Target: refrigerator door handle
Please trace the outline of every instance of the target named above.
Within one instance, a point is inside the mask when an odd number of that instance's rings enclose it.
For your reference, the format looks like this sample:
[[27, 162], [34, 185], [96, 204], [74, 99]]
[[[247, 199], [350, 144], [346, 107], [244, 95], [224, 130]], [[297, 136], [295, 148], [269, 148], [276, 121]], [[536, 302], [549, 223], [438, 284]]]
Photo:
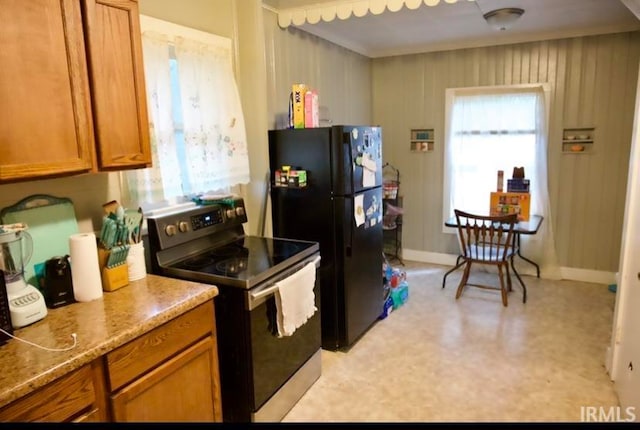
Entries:
[[[349, 235], [345, 239], [345, 257], [351, 257], [352, 255], [353, 241], [354, 217], [353, 213], [349, 213], [347, 220], [345, 220], [345, 235]], [[355, 211], [354, 204], [354, 199], [350, 203], [351, 210]]]

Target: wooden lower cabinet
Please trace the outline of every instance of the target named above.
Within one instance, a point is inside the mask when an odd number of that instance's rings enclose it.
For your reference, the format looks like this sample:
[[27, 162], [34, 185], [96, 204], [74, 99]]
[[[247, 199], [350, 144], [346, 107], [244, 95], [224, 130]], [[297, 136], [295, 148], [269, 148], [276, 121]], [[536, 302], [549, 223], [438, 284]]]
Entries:
[[[30, 394], [0, 409], [0, 422], [56, 422], [89, 420], [98, 421], [103, 421], [107, 420], [102, 393], [98, 392], [99, 388], [103, 386], [100, 381], [101, 373], [101, 366], [99, 360], [92, 364], [88, 364], [58, 379]], [[94, 376], [94, 371], [98, 374]]]
[[96, 422], [101, 422], [105, 421], [102, 414], [100, 410], [96, 408], [89, 411], [89, 412], [82, 414], [73, 420], [74, 423], [82, 423], [87, 422], [85, 423]]
[[0, 422], [30, 421], [49, 422], [133, 422], [181, 421], [222, 422], [222, 414], [215, 320], [213, 301], [208, 301], [117, 348], [0, 409]]
[[215, 414], [215, 387], [217, 383], [212, 376], [216, 373], [212, 367], [215, 344], [210, 337], [199, 342], [124, 388], [112, 396], [113, 419], [117, 422], [148, 422], [159, 421], [163, 422], [174, 421], [186, 422], [190, 421], [205, 422], [217, 421]]
[[206, 422], [221, 422], [222, 418], [214, 307], [211, 301], [203, 304], [107, 354], [105, 358], [110, 389], [112, 419], [117, 422], [191, 421]]

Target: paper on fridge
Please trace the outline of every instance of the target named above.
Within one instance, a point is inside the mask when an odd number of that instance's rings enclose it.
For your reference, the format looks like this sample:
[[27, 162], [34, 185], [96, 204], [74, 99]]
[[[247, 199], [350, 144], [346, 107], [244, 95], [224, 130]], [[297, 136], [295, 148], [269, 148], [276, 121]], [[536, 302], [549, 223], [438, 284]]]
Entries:
[[365, 220], [364, 199], [364, 195], [359, 195], [354, 197], [354, 218], [357, 228], [364, 224]]
[[375, 186], [375, 179], [376, 179], [375, 175], [377, 168], [376, 162], [371, 158], [369, 154], [364, 154], [361, 161], [363, 168], [362, 170], [363, 174], [363, 187], [371, 187]]

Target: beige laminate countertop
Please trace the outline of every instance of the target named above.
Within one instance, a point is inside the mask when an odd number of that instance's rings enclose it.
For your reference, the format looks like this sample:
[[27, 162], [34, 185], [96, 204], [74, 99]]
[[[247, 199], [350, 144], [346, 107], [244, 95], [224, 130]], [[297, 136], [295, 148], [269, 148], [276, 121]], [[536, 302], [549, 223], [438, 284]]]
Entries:
[[0, 347], [0, 407], [5, 405], [88, 363], [139, 336], [186, 312], [218, 295], [218, 289], [212, 285], [174, 279], [149, 274], [144, 278], [112, 292], [104, 292], [102, 298], [89, 302], [75, 303], [55, 309], [48, 309], [48, 315], [43, 319], [31, 325], [14, 331], [14, 335], [34, 343], [50, 348], [65, 348], [73, 345], [72, 332], [77, 334], [77, 344], [72, 350], [57, 352], [49, 351], [12, 339]]

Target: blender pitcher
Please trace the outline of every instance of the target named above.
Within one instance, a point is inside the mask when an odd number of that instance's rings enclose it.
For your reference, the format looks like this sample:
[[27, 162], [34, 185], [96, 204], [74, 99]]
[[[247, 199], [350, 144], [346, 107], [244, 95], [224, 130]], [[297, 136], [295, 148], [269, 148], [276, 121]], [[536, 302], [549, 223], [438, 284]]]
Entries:
[[3, 272], [7, 292], [12, 328], [23, 327], [44, 318], [47, 314], [47, 310], [43, 295], [37, 288], [28, 284], [24, 277], [24, 267], [31, 258], [33, 251], [33, 239], [26, 231], [26, 224], [19, 223], [8, 225], [0, 225], [0, 268]]
[[4, 273], [5, 281], [9, 295], [26, 287], [26, 282], [24, 278], [24, 268], [32, 256], [33, 250], [33, 241], [29, 233], [24, 230], [8, 229], [7, 226], [0, 226], [0, 235], [0, 268]]

